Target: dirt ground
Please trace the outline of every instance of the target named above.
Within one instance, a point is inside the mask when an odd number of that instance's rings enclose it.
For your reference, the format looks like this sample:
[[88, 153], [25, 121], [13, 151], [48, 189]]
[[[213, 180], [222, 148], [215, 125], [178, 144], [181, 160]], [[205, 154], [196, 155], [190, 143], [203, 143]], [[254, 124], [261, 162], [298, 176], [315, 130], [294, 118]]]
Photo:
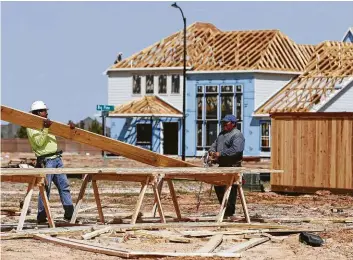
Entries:
[[[283, 225], [294, 229], [325, 230], [316, 233], [326, 241], [322, 247], [312, 247], [299, 242], [299, 234], [281, 236], [242, 252], [242, 259], [320, 259], [324, 260], [335, 259], [353, 259], [353, 197], [342, 195], [334, 195], [327, 192], [320, 192], [310, 195], [284, 195], [271, 192], [245, 192], [250, 215], [254, 223], [259, 222], [263, 224]], [[174, 235], [179, 235], [187, 231], [236, 231], [235, 227], [211, 228], [172, 228], [155, 231], [146, 231], [149, 235], [132, 231], [122, 232], [110, 232], [96, 237], [90, 240], [103, 245], [141, 251], [180, 252], [193, 252], [204, 245], [210, 237], [196, 238], [190, 238], [191, 243], [177, 243], [169, 241], [163, 236]], [[1, 259], [45, 259], [45, 257], [56, 259], [117, 259], [117, 257], [83, 251], [28, 238], [22, 239], [1, 240]], [[115, 223], [119, 220], [125, 223], [131, 215], [136, 202], [140, 186], [134, 183], [102, 181], [98, 183], [106, 222]], [[197, 195], [200, 189], [200, 183], [196, 182], [177, 181], [175, 185], [181, 210], [183, 216], [194, 218], [215, 216], [219, 206], [214, 192], [209, 184], [202, 185], [201, 202], [198, 212], [196, 208], [198, 199]], [[63, 156], [65, 167], [144, 167], [145, 165], [121, 158], [116, 159], [104, 160], [98, 156], [80, 155], [71, 154]], [[1, 210], [10, 209], [19, 212], [19, 201], [23, 198], [26, 191], [26, 184], [1, 183]], [[92, 189], [89, 184], [86, 196], [81, 208], [92, 208], [79, 214], [78, 220], [83, 224], [96, 225], [98, 217]], [[54, 218], [57, 224], [62, 221], [63, 211], [57, 190], [53, 188], [50, 200]], [[214, 252], [223, 250], [257, 235], [247, 235], [229, 236], [224, 235], [222, 243]], [[161, 196], [163, 208], [170, 222], [175, 215], [172, 200], [165, 186]], [[146, 222], [148, 217], [152, 217], [153, 195], [149, 187], [141, 211], [143, 215], [141, 221]], [[15, 228], [19, 217], [1, 214], [2, 234], [10, 232], [11, 228]], [[26, 217], [26, 226], [32, 228], [36, 226], [37, 189], [31, 201], [32, 213]], [[82, 180], [78, 178], [71, 178], [70, 183], [73, 199], [76, 200]], [[11, 158], [28, 157], [28, 154], [2, 154], [2, 165], [6, 164]], [[251, 163], [247, 166], [267, 168], [269, 163]], [[236, 215], [241, 217], [243, 213], [238, 202]], [[79, 239], [81, 234], [71, 234], [64, 237]], [[183, 257], [182, 259], [191, 259], [191, 257]], [[193, 161], [199, 163], [199, 158]], [[198, 257], [192, 259], [202, 259]]]

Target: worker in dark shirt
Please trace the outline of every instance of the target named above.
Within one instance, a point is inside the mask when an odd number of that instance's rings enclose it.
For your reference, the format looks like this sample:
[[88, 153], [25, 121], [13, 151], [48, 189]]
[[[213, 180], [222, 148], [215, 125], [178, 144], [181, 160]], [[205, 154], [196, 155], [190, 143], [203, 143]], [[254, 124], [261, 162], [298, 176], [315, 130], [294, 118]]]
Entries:
[[[242, 162], [245, 139], [242, 133], [236, 128], [236, 124], [237, 120], [234, 115], [226, 115], [222, 121], [223, 125], [223, 130], [211, 146], [208, 152], [211, 158], [214, 162], [219, 164], [219, 167], [241, 167]], [[228, 201], [224, 217], [229, 217], [235, 215], [235, 207], [237, 192], [237, 185], [233, 185], [231, 189], [230, 195]], [[226, 186], [215, 186], [216, 195], [221, 205], [225, 192]]]

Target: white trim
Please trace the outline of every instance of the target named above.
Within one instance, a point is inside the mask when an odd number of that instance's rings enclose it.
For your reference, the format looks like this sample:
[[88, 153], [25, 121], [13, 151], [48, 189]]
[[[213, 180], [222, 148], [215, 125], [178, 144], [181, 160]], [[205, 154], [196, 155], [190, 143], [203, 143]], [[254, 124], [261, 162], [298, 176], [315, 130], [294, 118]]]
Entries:
[[[107, 74], [109, 72], [120, 72], [137, 71], [169, 71], [167, 70], [174, 71], [182, 71], [183, 69], [183, 67], [146, 67], [148, 68], [142, 67], [137, 67], [135, 68], [109, 68], [104, 71], [103, 74]], [[188, 70], [192, 69], [192, 67], [186, 67], [187, 71]]]
[[156, 118], [165, 117], [182, 118], [183, 116], [184, 115], [170, 114], [142, 114], [132, 113], [130, 114], [109, 114], [108, 118], [109, 117], [117, 117], [121, 118], [136, 117], [152, 117]]
[[187, 71], [187, 74], [205, 74], [224, 73], [261, 73], [278, 74], [288, 74], [299, 75], [303, 73], [304, 72], [296, 71], [282, 71], [264, 70], [217, 70], [213, 71]]
[[349, 81], [339, 90], [334, 93], [331, 97], [314, 109], [311, 109], [310, 112], [319, 112], [320, 110], [321, 109], [328, 104], [341, 92], [349, 85], [353, 82], [353, 77], [349, 77], [351, 78], [351, 80], [347, 80]]
[[[263, 70], [224, 70], [202, 71], [192, 71], [190, 70], [194, 67], [186, 67], [187, 71], [185, 72], [188, 74], [205, 74], [226, 73], [253, 73], [282, 74], [299, 75], [303, 73], [302, 71], [285, 71]], [[103, 75], [107, 75], [108, 72], [127, 72], [132, 71], [130, 72], [137, 71], [178, 71], [182, 71], [184, 67], [149, 67], [147, 68], [115, 68], [113, 69], [109, 68], [103, 72]]]
[[252, 117], [256, 117], [257, 119], [257, 117], [262, 118], [260, 117], [265, 118], [269, 118], [270, 116], [270, 114], [258, 114], [252, 113]]
[[260, 152], [260, 157], [271, 157], [271, 152]]
[[346, 37], [350, 31], [353, 36], [353, 27], [349, 27], [345, 34], [344, 35], [341, 41], [343, 42]]

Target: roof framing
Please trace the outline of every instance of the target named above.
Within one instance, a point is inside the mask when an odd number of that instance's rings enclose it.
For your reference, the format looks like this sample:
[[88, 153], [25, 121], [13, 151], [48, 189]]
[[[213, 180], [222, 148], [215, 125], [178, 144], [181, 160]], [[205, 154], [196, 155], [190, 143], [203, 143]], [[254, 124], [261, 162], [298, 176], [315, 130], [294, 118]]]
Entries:
[[277, 112], [307, 112], [315, 110], [315, 107], [321, 107], [326, 103], [339, 91], [351, 81], [353, 76], [353, 43], [331, 42], [324, 42], [317, 46], [311, 60], [306, 68], [304, 73], [291, 81], [255, 111], [255, 114], [262, 115]]
[[[205, 23], [194, 23], [187, 28], [187, 66], [196, 71], [240, 70], [251, 70], [292, 71], [294, 72], [303, 71], [314, 49], [313, 45], [298, 45], [278, 30], [221, 31], [211, 24]], [[183, 66], [183, 32], [181, 31], [167, 37], [122, 61], [112, 66], [108, 71], [125, 68], [129, 69], [141, 68], [178, 67]]]
[[109, 117], [174, 117], [178, 118], [182, 117], [182, 112], [158, 96], [152, 95], [150, 96], [145, 96], [140, 99], [115, 107], [115, 110], [109, 113]]

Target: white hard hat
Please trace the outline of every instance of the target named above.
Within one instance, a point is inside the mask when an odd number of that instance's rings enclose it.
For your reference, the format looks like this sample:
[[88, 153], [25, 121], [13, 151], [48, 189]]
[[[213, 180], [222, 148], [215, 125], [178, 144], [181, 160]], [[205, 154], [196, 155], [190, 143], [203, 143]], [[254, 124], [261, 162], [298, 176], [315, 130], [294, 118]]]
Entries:
[[49, 110], [46, 105], [43, 101], [35, 101], [31, 106], [31, 111], [29, 112], [32, 112], [36, 110], [40, 110], [44, 109]]

